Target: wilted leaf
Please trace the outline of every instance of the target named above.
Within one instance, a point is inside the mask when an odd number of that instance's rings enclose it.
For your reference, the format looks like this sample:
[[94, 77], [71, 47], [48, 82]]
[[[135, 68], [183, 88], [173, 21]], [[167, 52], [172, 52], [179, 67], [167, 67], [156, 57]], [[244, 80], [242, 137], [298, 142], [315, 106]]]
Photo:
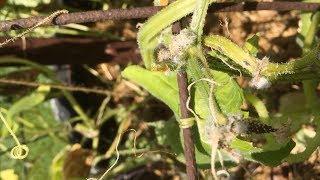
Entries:
[[76, 144], [71, 147], [71, 148], [67, 154], [63, 165], [63, 175], [64, 179], [84, 178], [88, 176], [91, 166], [93, 160], [93, 156], [91, 151], [89, 150], [83, 149], [80, 144]]

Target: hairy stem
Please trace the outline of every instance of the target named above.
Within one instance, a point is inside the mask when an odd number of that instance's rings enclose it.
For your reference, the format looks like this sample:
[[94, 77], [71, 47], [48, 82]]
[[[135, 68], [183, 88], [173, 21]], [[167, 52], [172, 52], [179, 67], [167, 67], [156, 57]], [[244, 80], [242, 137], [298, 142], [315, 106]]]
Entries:
[[[318, 84], [318, 80], [305, 80], [307, 81], [303, 81], [303, 85], [304, 93], [306, 97], [307, 103], [309, 107], [310, 108], [311, 108], [313, 113], [318, 113], [320, 107], [319, 106], [318, 97], [316, 93], [316, 89]], [[320, 12], [317, 12], [313, 15], [311, 24], [309, 30], [305, 38], [303, 51], [304, 53], [309, 52], [315, 39], [315, 36], [318, 29], [318, 27], [320, 20]]]
[[245, 99], [251, 104], [253, 105], [262, 121], [262, 122], [267, 123], [268, 123], [267, 121], [269, 118], [269, 113], [264, 103], [257, 97], [253, 95], [253, 94], [246, 91], [245, 90], [244, 96], [245, 94]]

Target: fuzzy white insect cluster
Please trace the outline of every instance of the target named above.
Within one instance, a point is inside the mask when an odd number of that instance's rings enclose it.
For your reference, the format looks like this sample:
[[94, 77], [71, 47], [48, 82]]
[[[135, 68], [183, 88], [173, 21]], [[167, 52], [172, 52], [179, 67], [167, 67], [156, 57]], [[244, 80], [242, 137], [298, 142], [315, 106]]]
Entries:
[[221, 126], [219, 126], [215, 125], [214, 121], [211, 116], [206, 120], [205, 132], [206, 138], [207, 139], [210, 141], [212, 140], [212, 137], [216, 137], [211, 134], [214, 132], [220, 135], [221, 136], [220, 139], [224, 139], [223, 140], [225, 144], [229, 144], [234, 138], [236, 134], [240, 134], [245, 133], [248, 131], [248, 127], [246, 123], [242, 123], [242, 116], [240, 115], [231, 115], [233, 116], [228, 116], [228, 124]]
[[260, 90], [261, 89], [266, 89], [270, 87], [271, 85], [267, 78], [258, 76], [256, 76], [251, 80], [249, 85], [253, 88]]
[[185, 53], [185, 50], [189, 47], [194, 43], [196, 39], [196, 35], [191, 31], [187, 29], [183, 29], [178, 35], [173, 36], [172, 41], [167, 47], [165, 46], [160, 47], [157, 54], [158, 60], [160, 62], [171, 60], [173, 63], [177, 64], [181, 64], [181, 60], [182, 60]]
[[259, 61], [258, 62], [258, 66], [256, 71], [253, 75], [253, 77], [249, 83], [250, 87], [257, 89], [265, 89], [270, 87], [271, 85], [270, 81], [265, 77], [261, 75], [261, 73], [267, 65], [269, 63], [269, 59], [266, 57], [265, 57]]

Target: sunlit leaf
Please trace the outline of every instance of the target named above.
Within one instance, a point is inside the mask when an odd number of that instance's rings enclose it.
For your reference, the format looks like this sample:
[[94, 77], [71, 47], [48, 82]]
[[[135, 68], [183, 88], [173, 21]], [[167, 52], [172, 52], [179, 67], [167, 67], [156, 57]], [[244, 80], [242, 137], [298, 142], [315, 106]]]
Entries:
[[147, 90], [154, 96], [161, 100], [170, 107], [170, 108], [176, 115], [180, 114], [179, 107], [179, 100], [176, 76], [177, 75], [173, 74], [166, 75], [162, 72], [156, 72], [150, 71], [138, 66], [128, 66], [122, 73], [123, 77], [127, 78], [138, 84]]

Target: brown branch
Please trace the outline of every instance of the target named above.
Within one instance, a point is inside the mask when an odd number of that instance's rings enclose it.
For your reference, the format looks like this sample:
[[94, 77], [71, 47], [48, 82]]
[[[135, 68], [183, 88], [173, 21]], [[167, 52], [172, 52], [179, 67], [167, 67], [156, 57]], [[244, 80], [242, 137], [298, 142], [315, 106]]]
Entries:
[[[198, 179], [197, 169], [196, 162], [195, 154], [195, 150], [192, 131], [192, 127], [188, 127], [190, 128], [184, 128], [182, 129], [184, 142], [184, 154], [186, 161], [186, 169], [187, 175], [189, 180], [194, 180]], [[179, 91], [179, 95], [181, 118], [182, 119], [190, 118], [190, 115], [186, 105], [187, 104], [188, 92], [188, 88], [187, 90], [188, 82], [186, 70], [182, 69], [181, 70], [177, 72], [177, 79]], [[180, 21], [173, 23], [172, 29], [173, 33], [178, 34], [181, 30], [181, 23]]]
[[37, 87], [42, 86], [49, 86], [54, 89], [64, 90], [69, 91], [81, 92], [86, 93], [91, 93], [103, 95], [110, 95], [111, 93], [110, 91], [101, 89], [84, 87], [77, 86], [73, 86], [61, 84], [42, 83], [34, 82], [30, 82], [21, 80], [13, 79], [8, 79], [0, 78], [0, 84], [7, 84], [19, 86]]
[[[189, 180], [194, 180], [198, 179], [197, 176], [197, 171], [195, 155], [195, 150], [192, 132], [190, 127], [188, 128], [183, 128], [184, 146], [184, 153], [186, 160], [186, 169], [188, 177]], [[187, 83], [187, 73], [184, 71], [179, 71], [177, 75], [178, 86], [179, 90], [180, 107], [181, 115], [181, 119], [183, 119], [190, 118], [190, 114], [187, 108], [186, 104], [188, 96]]]
[[[66, 14], [62, 14], [55, 18], [43, 24], [43, 26], [56, 25], [64, 25], [72, 23], [84, 23], [101, 21], [108, 20], [114, 20], [133, 19], [146, 18], [153, 15], [163, 8], [161, 7], [139, 7], [141, 8], [121, 9], [113, 9], [105, 11], [95, 11], [79, 12]], [[254, 2], [232, 3], [215, 3], [209, 8], [209, 12], [221, 12], [242, 11], [265, 10], [287, 11], [292, 10], [315, 11], [320, 9], [320, 3], [313, 3], [291, 2], [286, 2]], [[34, 26], [45, 18], [45, 16], [36, 16], [34, 17], [4, 21], [0, 22], [0, 31], [6, 31], [18, 29], [25, 29], [30, 28]]]

